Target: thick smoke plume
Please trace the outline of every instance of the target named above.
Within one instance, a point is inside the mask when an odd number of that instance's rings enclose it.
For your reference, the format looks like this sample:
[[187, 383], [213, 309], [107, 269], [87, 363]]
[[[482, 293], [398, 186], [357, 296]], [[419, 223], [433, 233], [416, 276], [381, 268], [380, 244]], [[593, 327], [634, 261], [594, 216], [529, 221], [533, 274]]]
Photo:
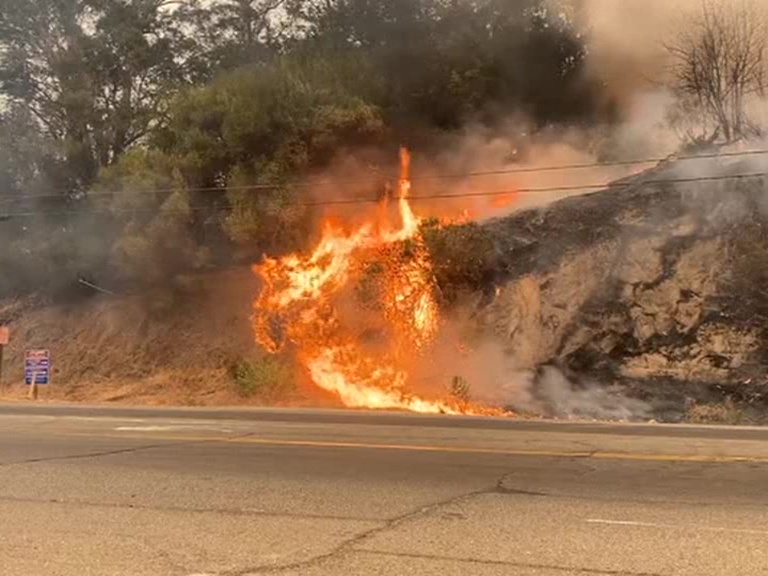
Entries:
[[641, 2], [618, 2], [614, 0], [585, 0], [581, 15], [588, 34], [590, 52], [588, 61], [590, 73], [602, 81], [610, 96], [617, 99], [624, 109], [632, 107], [638, 94], [656, 91], [664, 81], [669, 68], [668, 53], [663, 46], [690, 21], [690, 17], [702, 8], [702, 0], [645, 0]]
[[464, 384], [472, 401], [503, 408], [521, 414], [566, 419], [592, 419], [622, 421], [635, 421], [649, 419], [652, 414], [652, 407], [644, 401], [630, 398], [621, 386], [608, 386], [598, 381], [569, 379], [561, 370], [553, 366], [542, 366], [536, 369], [526, 368], [515, 355], [510, 353], [500, 339], [487, 336], [479, 336], [468, 315], [458, 320], [459, 311], [454, 311], [454, 315], [441, 326], [441, 336], [428, 355], [419, 359], [414, 372], [412, 385], [421, 393], [436, 394], [451, 392], [451, 384], [457, 382]]

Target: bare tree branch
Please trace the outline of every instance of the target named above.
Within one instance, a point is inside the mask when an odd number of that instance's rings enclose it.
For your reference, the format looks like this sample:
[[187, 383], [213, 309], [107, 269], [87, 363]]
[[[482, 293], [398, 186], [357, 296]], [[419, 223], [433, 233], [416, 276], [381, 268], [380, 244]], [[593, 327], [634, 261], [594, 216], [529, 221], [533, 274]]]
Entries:
[[[721, 138], [730, 143], [752, 135], [758, 128], [749, 116], [748, 109], [751, 97], [764, 95], [766, 87], [766, 45], [768, 33], [764, 11], [750, 0], [741, 0], [735, 3], [719, 3], [714, 0], [702, 0], [701, 11], [691, 24], [689, 30], [682, 32], [676, 40], [664, 46], [673, 61], [672, 73], [674, 89], [677, 94], [681, 111], [680, 117], [699, 124], [699, 134], [693, 140], [706, 141]], [[686, 131], [691, 136], [691, 128]]]

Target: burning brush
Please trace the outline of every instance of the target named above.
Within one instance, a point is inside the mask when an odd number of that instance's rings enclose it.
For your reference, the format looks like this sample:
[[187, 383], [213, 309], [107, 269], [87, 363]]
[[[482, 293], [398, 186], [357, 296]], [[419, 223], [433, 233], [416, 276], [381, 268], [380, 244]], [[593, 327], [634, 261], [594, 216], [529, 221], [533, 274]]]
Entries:
[[269, 352], [276, 353], [288, 345], [295, 349], [298, 358], [315, 384], [336, 396], [348, 407], [378, 409], [403, 409], [426, 413], [475, 413], [487, 411], [469, 404], [465, 395], [459, 398], [447, 391], [445, 400], [421, 398], [409, 392], [409, 365], [434, 342], [441, 324], [430, 255], [419, 230], [421, 222], [412, 211], [409, 201], [411, 186], [409, 152], [401, 150], [401, 175], [397, 200], [397, 218], [391, 218], [391, 198], [384, 197], [376, 217], [350, 232], [328, 222], [324, 224], [322, 240], [311, 254], [293, 254], [278, 260], [268, 259], [254, 269], [263, 281], [263, 290], [255, 303], [254, 328], [257, 341]]

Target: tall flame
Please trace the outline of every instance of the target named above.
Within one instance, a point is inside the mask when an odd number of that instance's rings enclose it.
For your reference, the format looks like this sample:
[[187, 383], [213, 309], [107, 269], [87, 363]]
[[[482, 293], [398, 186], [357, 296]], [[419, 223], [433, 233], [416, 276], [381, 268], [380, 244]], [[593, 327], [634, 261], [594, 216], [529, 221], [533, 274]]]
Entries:
[[[326, 221], [321, 241], [310, 255], [295, 254], [279, 259], [267, 259], [255, 269], [263, 280], [264, 288], [255, 303], [254, 328], [257, 340], [268, 352], [277, 353], [287, 345], [295, 347], [299, 359], [316, 385], [338, 397], [345, 406], [379, 409], [402, 409], [427, 413], [451, 413], [470, 412], [469, 408], [456, 401], [428, 400], [407, 392], [409, 360], [429, 347], [439, 331], [440, 321], [432, 269], [427, 247], [419, 232], [420, 222], [409, 204], [411, 156], [407, 149], [401, 149], [401, 171], [397, 203], [399, 219], [394, 225], [390, 218], [389, 199], [385, 197], [379, 207], [378, 222], [366, 223], [351, 233]], [[384, 346], [369, 345], [363, 332], [347, 325], [343, 312], [351, 297], [351, 287], [373, 276], [380, 288], [375, 294], [374, 310], [381, 318], [380, 332], [385, 333]]]

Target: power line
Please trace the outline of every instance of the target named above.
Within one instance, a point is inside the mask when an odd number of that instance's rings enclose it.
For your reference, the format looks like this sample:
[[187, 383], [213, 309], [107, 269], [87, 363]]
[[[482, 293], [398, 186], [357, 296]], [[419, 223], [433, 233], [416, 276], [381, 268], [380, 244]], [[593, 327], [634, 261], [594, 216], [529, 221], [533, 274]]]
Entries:
[[[743, 180], [767, 177], [768, 172], [751, 173], [715, 176], [666, 179], [647, 179], [643, 180], [579, 185], [528, 188], [470, 192], [457, 194], [438, 194], [408, 197], [409, 202], [416, 202], [440, 199], [455, 199], [528, 194], [538, 194], [560, 192], [581, 191], [586, 192], [590, 191], [620, 189], [641, 185], [665, 185]], [[160, 208], [83, 210], [53, 211], [32, 211], [0, 214], [0, 218], [16, 218], [46, 216], [100, 214], [108, 215], [152, 213], [164, 214], [186, 214], [190, 212], [213, 211], [212, 206], [194, 206], [183, 209], [164, 209]], [[347, 205], [376, 204], [382, 200], [374, 198], [359, 198], [324, 201], [296, 201], [286, 202], [285, 206], [317, 207]]]
[[[565, 164], [534, 167], [525, 167], [461, 173], [414, 176], [412, 182], [442, 180], [456, 180], [492, 176], [544, 173], [588, 169], [634, 166], [659, 163], [672, 160], [677, 162], [697, 160], [748, 157], [768, 154], [768, 149], [712, 153], [696, 155], [669, 156], [622, 161]], [[192, 187], [184, 188], [165, 188], [138, 190], [95, 190], [82, 195], [88, 198], [109, 197], [123, 194], [160, 195], [182, 191], [187, 192], [216, 192], [274, 190], [285, 188], [306, 188], [327, 185], [345, 184], [350, 185], [371, 184], [377, 182], [371, 178], [366, 179], [321, 179], [279, 184], [258, 184], [235, 186]], [[2, 199], [3, 202], [9, 202], [39, 199], [61, 198], [61, 194], [46, 193], [42, 194], [19, 195]], [[398, 175], [388, 174], [390, 180], [398, 180]], [[58, 191], [65, 192], [64, 188]]]
[[626, 188], [638, 185], [659, 185], [692, 183], [713, 182], [733, 180], [741, 180], [764, 177], [768, 176], [768, 171], [755, 173], [704, 177], [697, 177], [673, 179], [649, 179], [640, 181], [604, 183], [600, 184], [578, 185], [531, 188], [524, 188], [516, 190], [472, 192], [457, 194], [439, 194], [427, 196], [408, 198], [413, 201], [421, 199], [436, 199], [474, 197], [493, 196], [511, 194], [531, 194], [574, 191], [607, 190], [618, 188]]
[[768, 154], [768, 150], [750, 150], [748, 151], [728, 152], [693, 155], [671, 156], [622, 161], [612, 161], [593, 163], [581, 163], [543, 166], [539, 167], [504, 169], [493, 171], [480, 171], [461, 174], [452, 174], [417, 177], [413, 181], [427, 180], [458, 179], [468, 177], [474, 177], [530, 173], [539, 173], [609, 167], [633, 166], [647, 164], [656, 164], [670, 160], [681, 161], [722, 158], [744, 157]]
[[117, 294], [107, 289], [101, 287], [86, 280], [82, 278], [79, 278], [78, 281], [81, 284], [103, 294], [114, 296]]

